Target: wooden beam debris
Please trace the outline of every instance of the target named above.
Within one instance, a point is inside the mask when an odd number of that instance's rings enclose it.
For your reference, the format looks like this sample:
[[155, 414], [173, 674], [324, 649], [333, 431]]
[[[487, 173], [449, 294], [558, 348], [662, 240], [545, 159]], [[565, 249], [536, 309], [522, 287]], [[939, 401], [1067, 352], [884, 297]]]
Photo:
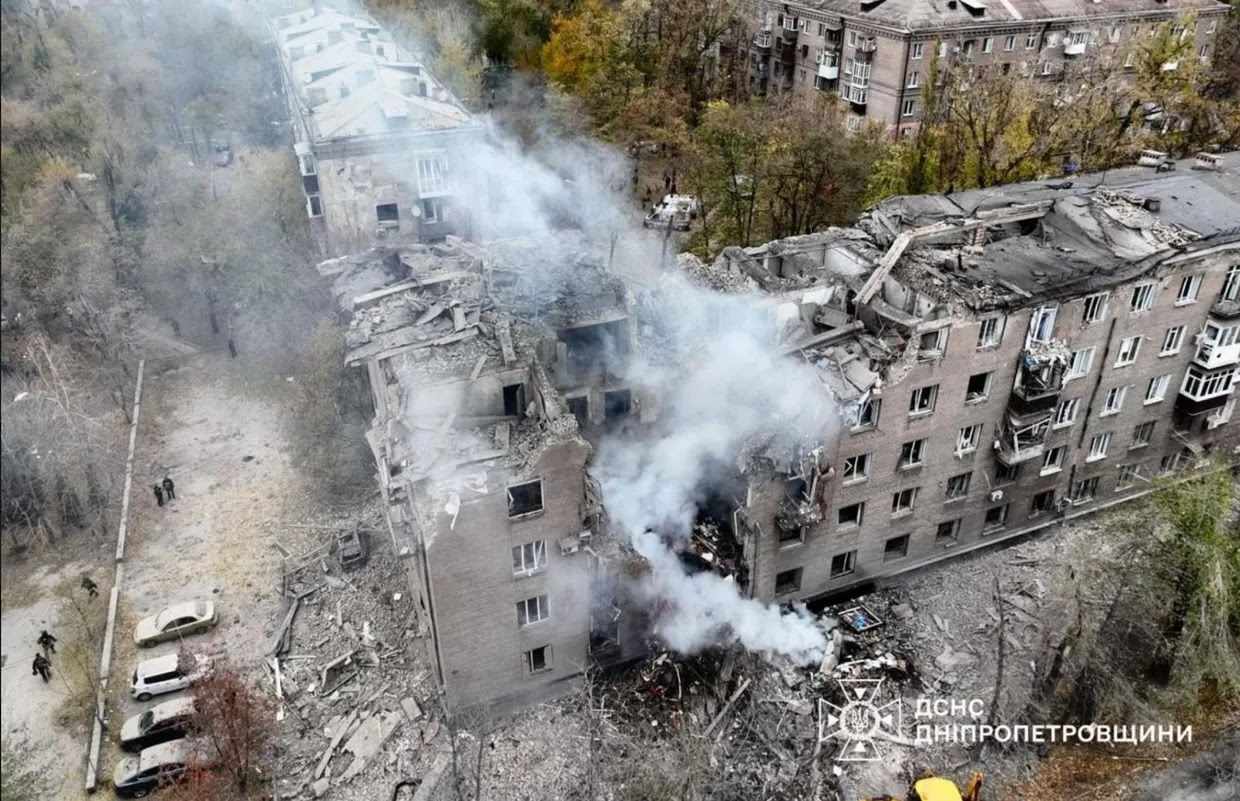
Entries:
[[715, 728], [724, 718], [751, 684], [751, 679], [746, 677], [714, 719], [711, 722], [703, 733], [703, 737], [709, 737], [711, 733]]

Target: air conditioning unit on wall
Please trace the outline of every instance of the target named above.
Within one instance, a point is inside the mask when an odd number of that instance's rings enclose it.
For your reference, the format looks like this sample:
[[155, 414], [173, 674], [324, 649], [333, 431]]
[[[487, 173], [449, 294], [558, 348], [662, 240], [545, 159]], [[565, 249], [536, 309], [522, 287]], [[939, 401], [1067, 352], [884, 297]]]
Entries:
[[989, 500], [992, 502], [996, 502], [1000, 500], [1005, 496], [1003, 490], [994, 490], [989, 493]]

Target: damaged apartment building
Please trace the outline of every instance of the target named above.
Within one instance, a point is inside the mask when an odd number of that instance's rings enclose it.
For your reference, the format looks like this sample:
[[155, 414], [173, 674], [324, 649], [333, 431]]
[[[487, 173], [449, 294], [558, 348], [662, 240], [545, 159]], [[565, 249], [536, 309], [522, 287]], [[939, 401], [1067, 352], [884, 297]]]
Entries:
[[802, 452], [751, 466], [748, 495], [737, 514], [754, 597], [783, 602], [833, 593], [1118, 504], [1149, 491], [1152, 480], [1187, 466], [1209, 450], [1234, 461], [1240, 443], [1234, 387], [1240, 356], [1240, 180], [1232, 173], [1195, 172], [1163, 178], [1135, 169], [1070, 183], [1026, 184], [940, 196], [900, 197], [870, 209], [855, 230], [837, 230], [726, 252], [707, 274], [721, 285], [758, 287], [778, 300], [781, 350], [816, 366], [843, 416], [839, 432], [826, 443], [808, 443]]
[[311, 227], [324, 254], [338, 256], [386, 242], [434, 242], [450, 234], [468, 234], [472, 225], [468, 215], [452, 203], [450, 171], [470, 145], [480, 140], [483, 131], [471, 115], [421, 61], [372, 20], [356, 13], [345, 14], [318, 3], [270, 20], [293, 129], [294, 148]]
[[631, 294], [591, 256], [567, 245], [564, 238], [478, 245], [452, 237], [440, 245], [377, 250], [327, 262], [319, 270], [335, 278], [340, 308], [351, 315], [348, 362], [367, 369], [375, 406], [375, 423], [368, 436], [379, 470], [398, 557], [405, 560], [418, 618], [449, 709], [511, 708], [562, 693], [592, 658], [618, 660], [632, 654], [621, 647], [621, 621], [608, 589], [620, 569], [634, 569], [600, 527], [601, 501], [586, 471], [592, 451], [591, 437], [639, 418], [639, 403], [625, 375], [636, 341]]
[[[896, 197], [870, 209], [857, 225], [745, 249], [729, 248], [710, 265], [685, 255], [676, 263], [690, 281], [729, 294], [749, 293], [769, 307], [771, 355], [811, 364], [839, 418], [836, 430], [793, 451], [739, 453], [734, 481], [704, 507], [681, 560], [688, 570], [726, 571], [744, 596], [782, 603], [832, 594], [1121, 503], [1148, 491], [1154, 478], [1186, 467], [1208, 451], [1232, 455], [1240, 441], [1233, 390], [1240, 353], [1240, 182], [1230, 171], [1160, 174], [1130, 169], [1058, 184], [1033, 183], [939, 196]], [[658, 417], [659, 403], [633, 367], [665, 357], [657, 316], [675, 313], [675, 302], [659, 304], [652, 284], [628, 286], [584, 240], [563, 232], [552, 237], [377, 249], [322, 264], [350, 321], [348, 362], [368, 371], [376, 413], [368, 438], [377, 462], [398, 555], [406, 564], [418, 619], [449, 709], [512, 709], [563, 693], [589, 664], [616, 665], [641, 654], [658, 611], [627, 601], [624, 581], [650, 569], [607, 524], [606, 508], [588, 472], [600, 436], [639, 433]]]

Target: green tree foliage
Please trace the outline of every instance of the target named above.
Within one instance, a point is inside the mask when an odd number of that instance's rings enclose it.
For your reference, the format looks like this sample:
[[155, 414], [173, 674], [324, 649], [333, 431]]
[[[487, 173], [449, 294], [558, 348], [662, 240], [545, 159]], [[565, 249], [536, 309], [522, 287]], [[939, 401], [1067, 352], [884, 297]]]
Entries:
[[[1145, 713], [1195, 708], [1205, 698], [1224, 703], [1240, 702], [1240, 511], [1235, 480], [1220, 459], [1199, 465], [1191, 474], [1164, 479], [1140, 507], [1113, 516], [1102, 525], [1099, 538], [1107, 547], [1094, 553], [1098, 558], [1074, 571], [1077, 615], [1044, 671], [1041, 696], [1059, 718], [1081, 722], [1132, 723]], [[1087, 606], [1103, 603], [1104, 614], [1098, 620], [1088, 613]]]
[[1058, 175], [1067, 161], [1086, 171], [1130, 164], [1136, 151], [1149, 147], [1185, 155], [1215, 145], [1226, 146], [1240, 142], [1240, 107], [1234, 94], [1235, 60], [1228, 58], [1240, 44], [1230, 44], [1226, 30], [1219, 42], [1212, 69], [1204, 69], [1196, 54], [1193, 36], [1181, 36], [1179, 29], [1192, 30], [1196, 20], [1187, 16], [1157, 28], [1156, 34], [1099, 57], [1072, 62], [1050, 78], [997, 71], [962, 61], [945, 64], [934, 58], [922, 92], [923, 120], [916, 133], [896, 143], [874, 171], [868, 196], [872, 202], [887, 196], [983, 187]]
[[846, 136], [838, 109], [832, 101], [798, 102], [788, 97], [771, 100], [752, 100], [735, 106], [719, 100], [709, 105], [693, 138], [690, 188], [701, 197], [706, 220], [696, 243], [703, 252], [734, 244], [745, 246], [771, 239], [811, 233], [825, 227], [848, 222], [860, 211], [866, 181], [883, 146], [875, 132]]
[[364, 435], [370, 414], [370, 398], [363, 369], [345, 366], [345, 346], [342, 330], [325, 320], [312, 331], [302, 357], [294, 369], [295, 379], [288, 407], [289, 435], [295, 457], [320, 488], [330, 495], [344, 497], [368, 485], [372, 480], [374, 463], [367, 449]]

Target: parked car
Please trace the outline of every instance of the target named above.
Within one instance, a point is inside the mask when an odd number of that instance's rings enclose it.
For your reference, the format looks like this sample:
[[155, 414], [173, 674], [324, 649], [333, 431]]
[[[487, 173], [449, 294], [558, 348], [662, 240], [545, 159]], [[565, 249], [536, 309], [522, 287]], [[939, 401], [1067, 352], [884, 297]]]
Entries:
[[138, 756], [124, 758], [118, 763], [113, 775], [113, 787], [118, 796], [124, 798], [142, 798], [167, 783], [183, 780], [191, 765], [204, 760], [203, 752], [193, 740], [179, 739], [144, 749]]
[[131, 694], [139, 701], [145, 701], [156, 695], [174, 692], [190, 686], [209, 672], [211, 668], [211, 660], [203, 655], [179, 654], [170, 654], [142, 661], [134, 670], [131, 680]]
[[135, 644], [140, 647], [151, 647], [161, 642], [195, 634], [204, 633], [214, 627], [218, 621], [218, 614], [212, 601], [175, 604], [166, 608], [157, 614], [143, 619], [137, 624], [134, 637]]
[[661, 202], [653, 206], [643, 221], [643, 225], [648, 228], [666, 229], [670, 221], [674, 229], [680, 231], [688, 231], [698, 214], [698, 202], [695, 196], [669, 194], [665, 196]]
[[196, 714], [195, 702], [193, 697], [176, 699], [158, 704], [147, 710], [127, 719], [122, 727], [120, 735], [120, 747], [127, 752], [138, 752], [144, 749], [183, 737], [188, 733]]
[[365, 564], [368, 553], [368, 543], [364, 532], [354, 531], [338, 533], [336, 540], [336, 544], [340, 563], [343, 570], [351, 570], [359, 568]]

